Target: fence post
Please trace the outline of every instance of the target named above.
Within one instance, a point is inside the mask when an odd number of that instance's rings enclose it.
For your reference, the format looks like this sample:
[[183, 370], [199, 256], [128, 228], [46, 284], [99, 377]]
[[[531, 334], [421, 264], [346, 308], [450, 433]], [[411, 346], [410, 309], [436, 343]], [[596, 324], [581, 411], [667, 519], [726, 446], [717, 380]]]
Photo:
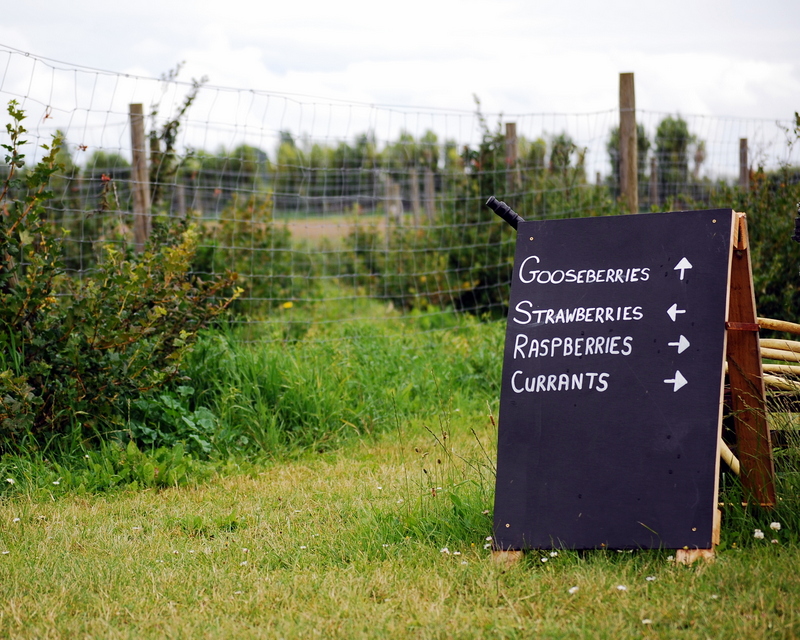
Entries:
[[148, 175], [143, 106], [142, 104], [129, 104], [129, 113], [131, 132], [132, 164], [132, 180], [135, 248], [137, 252], [141, 252], [149, 236], [151, 228], [149, 179]]
[[745, 189], [749, 189], [749, 172], [748, 149], [748, 138], [741, 138], [739, 141], [739, 186]]
[[658, 187], [658, 182], [657, 161], [655, 157], [651, 157], [650, 162], [649, 192], [650, 204], [652, 206], [659, 206]]
[[634, 73], [620, 73], [619, 96], [620, 120], [619, 134], [620, 144], [620, 181], [621, 199], [625, 202], [630, 213], [638, 213], [638, 183], [637, 134], [635, 106]]
[[520, 179], [519, 170], [517, 165], [518, 155], [518, 141], [516, 129], [516, 123], [512, 122], [505, 123], [505, 138], [506, 164], [507, 178], [506, 182], [508, 190], [513, 193], [519, 190], [520, 186]]
[[385, 196], [387, 220], [387, 229], [393, 224], [399, 226], [403, 224], [403, 204], [401, 194], [400, 184], [394, 181], [391, 177], [387, 175], [385, 185]]
[[424, 197], [426, 214], [429, 222], [433, 222], [435, 214], [435, 188], [434, 173], [430, 168], [426, 168], [424, 175]]
[[409, 169], [410, 197], [413, 215], [414, 225], [419, 227], [420, 221], [421, 208], [419, 182], [419, 176], [416, 168]]

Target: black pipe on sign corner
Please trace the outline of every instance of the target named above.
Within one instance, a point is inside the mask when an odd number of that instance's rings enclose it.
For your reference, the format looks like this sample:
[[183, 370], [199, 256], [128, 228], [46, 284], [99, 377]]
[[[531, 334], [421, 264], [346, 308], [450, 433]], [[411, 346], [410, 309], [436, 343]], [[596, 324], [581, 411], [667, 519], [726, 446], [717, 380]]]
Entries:
[[791, 239], [797, 242], [800, 243], [800, 202], [797, 205], [797, 216], [795, 219], [795, 228], [794, 233]]
[[497, 200], [494, 196], [490, 196], [485, 204], [513, 228], [517, 230], [519, 222], [524, 222], [523, 218], [509, 207], [505, 202]]

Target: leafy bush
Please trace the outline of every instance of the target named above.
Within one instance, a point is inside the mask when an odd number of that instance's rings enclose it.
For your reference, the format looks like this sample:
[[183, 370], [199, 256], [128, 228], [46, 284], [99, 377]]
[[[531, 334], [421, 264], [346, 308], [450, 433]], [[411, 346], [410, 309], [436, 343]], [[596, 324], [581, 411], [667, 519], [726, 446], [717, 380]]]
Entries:
[[59, 261], [61, 240], [47, 217], [48, 183], [56, 168], [60, 140], [55, 138], [41, 161], [21, 178], [24, 114], [13, 101], [7, 109], [14, 123], [6, 125], [11, 144], [3, 144], [9, 169], [0, 194], [0, 377], [0, 449], [9, 450], [24, 444], [45, 446], [68, 436], [82, 439], [122, 427], [131, 402], [156, 391], [180, 375], [180, 366], [200, 330], [226, 309], [237, 293], [232, 291], [235, 276], [228, 275], [203, 282], [190, 275], [190, 265], [197, 242], [197, 232], [187, 223], [157, 227], [142, 255], [134, 256], [108, 245], [91, 277], [76, 281], [67, 278]]
[[798, 260], [800, 256], [800, 246], [792, 240], [797, 204], [800, 200], [800, 170], [786, 166], [769, 173], [760, 168], [753, 174], [748, 189], [723, 186], [713, 194], [712, 205], [745, 212], [747, 217], [754, 285], [758, 314], [762, 316], [798, 322], [800, 318], [800, 289], [798, 273]]
[[309, 253], [293, 249], [288, 229], [274, 223], [272, 198], [268, 196], [252, 196], [245, 201], [235, 196], [223, 211], [218, 221], [203, 221], [200, 242], [193, 264], [193, 270], [205, 278], [231, 270], [240, 274], [239, 285], [242, 291], [241, 297], [232, 307], [235, 312], [256, 315], [300, 296], [306, 296], [311, 285], [312, 266]]

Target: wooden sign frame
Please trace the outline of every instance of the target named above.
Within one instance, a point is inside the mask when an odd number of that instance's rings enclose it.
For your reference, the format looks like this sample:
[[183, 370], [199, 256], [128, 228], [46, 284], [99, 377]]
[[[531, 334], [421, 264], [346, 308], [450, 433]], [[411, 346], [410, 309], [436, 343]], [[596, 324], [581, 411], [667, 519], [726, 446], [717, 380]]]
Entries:
[[[767, 507], [775, 505], [774, 469], [769, 429], [766, 418], [766, 401], [759, 343], [759, 337], [750, 259], [746, 214], [728, 211], [728, 216], [733, 213], [733, 227], [730, 239], [730, 267], [728, 275], [728, 296], [724, 335], [724, 353], [730, 380], [731, 411], [736, 433], [736, 460], [728, 447], [720, 439], [716, 459], [715, 478], [718, 473], [719, 457], [721, 452], [729, 463], [733, 459], [740, 467], [740, 477], [748, 500]], [[689, 563], [698, 558], [711, 558], [714, 554], [714, 546], [719, 543], [720, 514], [717, 501], [718, 488], [715, 480], [713, 501], [715, 514], [710, 548], [677, 548], [676, 557], [679, 562]], [[513, 560], [521, 556], [524, 549], [495, 547], [494, 558], [499, 561]], [[499, 521], [495, 515], [495, 541], [497, 546]], [[721, 434], [721, 410], [717, 432]], [[503, 417], [501, 409], [501, 430]]]

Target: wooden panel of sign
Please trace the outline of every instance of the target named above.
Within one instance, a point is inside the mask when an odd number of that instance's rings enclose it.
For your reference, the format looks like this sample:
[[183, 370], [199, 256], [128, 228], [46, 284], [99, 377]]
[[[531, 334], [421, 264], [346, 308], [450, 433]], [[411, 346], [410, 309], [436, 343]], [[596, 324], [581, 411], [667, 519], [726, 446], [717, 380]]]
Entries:
[[519, 223], [505, 347], [499, 423], [498, 460], [494, 523], [497, 550], [536, 548], [712, 548], [715, 517], [732, 238], [735, 216], [732, 209], [530, 222]]

